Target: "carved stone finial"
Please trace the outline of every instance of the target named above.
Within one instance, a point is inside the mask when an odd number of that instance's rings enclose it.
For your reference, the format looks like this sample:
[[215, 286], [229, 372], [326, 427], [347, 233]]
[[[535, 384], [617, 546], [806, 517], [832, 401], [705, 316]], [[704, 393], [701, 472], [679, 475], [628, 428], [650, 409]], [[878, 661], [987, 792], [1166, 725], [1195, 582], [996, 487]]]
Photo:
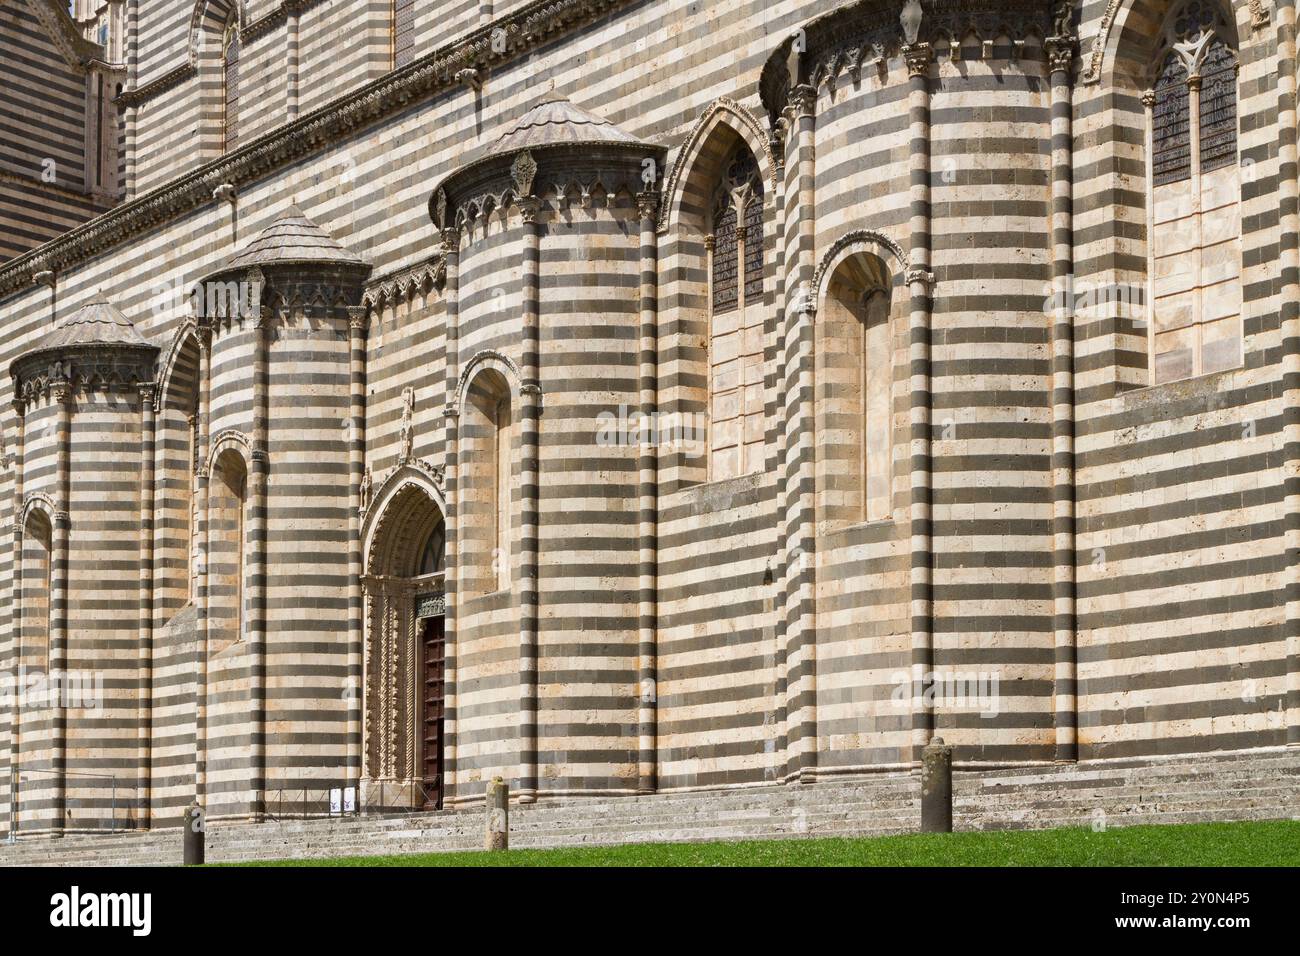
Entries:
[[538, 170], [536, 161], [528, 150], [524, 150], [516, 155], [511, 167], [511, 175], [519, 196], [524, 197], [531, 195], [534, 181]]

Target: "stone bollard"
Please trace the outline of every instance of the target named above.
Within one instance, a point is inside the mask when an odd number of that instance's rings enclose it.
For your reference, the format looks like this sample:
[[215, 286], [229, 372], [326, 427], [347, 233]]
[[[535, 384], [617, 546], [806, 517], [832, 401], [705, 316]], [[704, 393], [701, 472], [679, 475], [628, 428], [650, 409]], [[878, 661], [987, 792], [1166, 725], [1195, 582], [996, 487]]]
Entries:
[[196, 801], [185, 809], [183, 820], [183, 862], [184, 866], [203, 865], [205, 861], [205, 823], [203, 810]]
[[508, 836], [509, 830], [508, 813], [509, 787], [501, 777], [496, 777], [488, 784], [486, 794], [486, 823], [485, 846], [486, 850], [508, 850]]
[[921, 789], [921, 832], [953, 832], [952, 795], [952, 746], [944, 744], [942, 738], [936, 737], [923, 749]]

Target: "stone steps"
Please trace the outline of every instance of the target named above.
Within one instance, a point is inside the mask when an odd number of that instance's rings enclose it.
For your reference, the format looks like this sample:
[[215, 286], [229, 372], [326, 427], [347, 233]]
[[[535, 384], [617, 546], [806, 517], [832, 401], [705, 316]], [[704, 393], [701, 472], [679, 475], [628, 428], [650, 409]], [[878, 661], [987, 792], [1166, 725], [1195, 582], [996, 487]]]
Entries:
[[[954, 781], [954, 817], [958, 830], [988, 830], [1090, 825], [1097, 810], [1104, 810], [1107, 826], [1283, 818], [1300, 815], [1300, 751], [1204, 756], [1157, 762], [958, 771]], [[613, 798], [583, 798], [511, 807], [511, 846], [522, 848], [805, 837], [879, 835], [914, 831], [919, 821], [919, 777], [899, 772], [786, 786]], [[481, 849], [483, 834], [482, 808], [473, 808], [395, 816], [213, 825], [208, 832], [207, 859], [213, 862], [401, 854]], [[34, 839], [0, 847], [0, 865], [112, 865], [179, 864], [181, 852], [179, 830], [69, 836], [57, 841]]]

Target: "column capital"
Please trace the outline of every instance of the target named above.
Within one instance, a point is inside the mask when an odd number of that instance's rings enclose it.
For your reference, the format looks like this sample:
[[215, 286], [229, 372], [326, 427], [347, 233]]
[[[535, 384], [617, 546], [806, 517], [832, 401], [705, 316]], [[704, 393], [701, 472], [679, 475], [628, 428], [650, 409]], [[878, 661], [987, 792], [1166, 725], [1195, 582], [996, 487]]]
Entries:
[[809, 84], [799, 84], [791, 90], [788, 99], [789, 107], [795, 119], [815, 116], [815, 110], [817, 94], [816, 88]]
[[50, 382], [49, 387], [49, 391], [52, 401], [65, 405], [70, 404], [72, 394], [72, 387], [70, 382], [65, 379]]
[[1156, 92], [1152, 89], [1146, 89], [1141, 95], [1140, 99], [1144, 107], [1149, 110], [1154, 108], [1156, 101]]
[[1045, 46], [1051, 73], [1064, 72], [1069, 73], [1072, 69], [1077, 50], [1077, 39], [1072, 36], [1055, 36], [1047, 39]]
[[347, 306], [349, 329], [354, 333], [358, 333], [363, 336], [368, 330], [370, 322], [369, 310], [367, 306], [360, 305], [358, 306]]
[[636, 194], [638, 213], [641, 219], [653, 221], [657, 220], [661, 199], [660, 193], [653, 191], [643, 191]]
[[532, 225], [536, 224], [541, 204], [537, 198], [530, 196], [524, 196], [516, 199], [516, 205], [520, 212], [521, 217], [524, 223], [528, 225]]
[[461, 235], [461, 229], [457, 224], [443, 228], [440, 232], [440, 240], [441, 250], [444, 255], [458, 254]]
[[932, 45], [927, 42], [904, 45], [900, 51], [904, 59], [909, 77], [928, 77], [930, 66], [934, 58]]

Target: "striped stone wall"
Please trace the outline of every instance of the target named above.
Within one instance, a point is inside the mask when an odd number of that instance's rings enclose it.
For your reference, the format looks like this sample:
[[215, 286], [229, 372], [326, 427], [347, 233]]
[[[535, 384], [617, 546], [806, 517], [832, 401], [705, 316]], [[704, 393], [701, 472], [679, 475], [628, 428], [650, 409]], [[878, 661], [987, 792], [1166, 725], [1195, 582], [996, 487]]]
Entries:
[[[1046, 304], [1064, 262], [1078, 285], [1146, 284], [1144, 45], [1167, 8], [1156, 0], [1081, 5], [1067, 108], [1053, 112], [1048, 6], [1032, 4], [1026, 23], [931, 34], [932, 62], [903, 49], [896, 2], [870, 15], [887, 37], [882, 60], [796, 77], [808, 86], [774, 131], [759, 85], [793, 31], [842, 6], [831, 0], [626, 3], [465, 81], [412, 98], [236, 183], [236, 201], [187, 208], [57, 272], [59, 316], [102, 289], [167, 356], [187, 310], [157, 297], [215, 268], [295, 201], [328, 234], [367, 263], [362, 468], [376, 486], [411, 458], [443, 472], [449, 526], [449, 802], [472, 802], [493, 774], [532, 782], [540, 795], [642, 790], [648, 761], [661, 789], [734, 787], [911, 764], [917, 739], [932, 731], [957, 744], [959, 761], [1039, 763], [1061, 756], [1076, 719], [1079, 760], [1272, 746], [1286, 741], [1281, 317], [1276, 24], [1234, 3], [1240, 51], [1244, 368], [1151, 388], [1144, 326], [1120, 307], [1075, 313], [1066, 344]], [[359, 776], [362, 751], [349, 697], [358, 685], [350, 557], [356, 532], [347, 319], [293, 310], [270, 328], [266, 533], [265, 788], [326, 786]], [[203, 772], [215, 813], [248, 813], [257, 744], [248, 706], [256, 669], [247, 647], [221, 648], [190, 601], [186, 464], [195, 393], [210, 390], [208, 437], [253, 430], [255, 330], [224, 327], [214, 335], [210, 376], [203, 382], [197, 346], [182, 346], [158, 406], [150, 727], [153, 819], [172, 822]], [[708, 419], [709, 307], [705, 212], [723, 158], [743, 141], [765, 180], [761, 328], [764, 468], [744, 477], [711, 482], [705, 453], [600, 444], [601, 415], [639, 406], [648, 362], [658, 412]], [[536, 224], [512, 201], [467, 225], [448, 251], [428, 209], [435, 186], [489, 153], [506, 128], [551, 90], [665, 153], [656, 185], [662, 204], [650, 247], [632, 190], [581, 194], [541, 181]], [[523, 410], [530, 228], [537, 234], [539, 418], [536, 521], [511, 499], [509, 590], [492, 590], [481, 436], [448, 418], [477, 367], [499, 370]], [[888, 514], [859, 521], [835, 429], [855, 413], [838, 389], [848, 373], [827, 359], [835, 324], [824, 295], [870, 273], [888, 288]], [[387, 51], [375, 4], [334, 0], [300, 13], [300, 109], [304, 114], [385, 75]], [[203, 124], [197, 76], [141, 103], [137, 163], [145, 192], [213, 158], [185, 144]], [[283, 26], [246, 45], [257, 135], [272, 137], [287, 108]], [[928, 709], [913, 702], [913, 664], [998, 678], [996, 713], [941, 699]], [[49, 288], [5, 286], [0, 362], [9, 363], [51, 326]], [[141, 86], [184, 63], [165, 50], [189, 18], [141, 0]], [[417, 58], [485, 23], [479, 2], [417, 15]], [[39, 406], [27, 412], [24, 496], [49, 479]], [[537, 537], [536, 677], [529, 669], [525, 542]], [[107, 662], [124, 668], [138, 613], [132, 590], [129, 627], [105, 611]], [[523, 417], [511, 440], [513, 489], [529, 489]], [[45, 753], [39, 716], [24, 725], [19, 760], [35, 766]], [[128, 769], [129, 718], [104, 730], [112, 762]], [[1066, 183], [1053, 156], [1053, 128], [1071, 146]], [[139, 467], [127, 430], [103, 447]], [[120, 524], [129, 521], [135, 477], [121, 484]], [[7, 470], [0, 496], [12, 519], [14, 468]], [[6, 402], [0, 420], [10, 450], [17, 424]], [[13, 578], [13, 556], [3, 548], [0, 588]], [[0, 795], [9, 750], [0, 734]], [[1073, 226], [1058, 225], [1066, 192]], [[525, 7], [493, 4], [493, 19]]]

